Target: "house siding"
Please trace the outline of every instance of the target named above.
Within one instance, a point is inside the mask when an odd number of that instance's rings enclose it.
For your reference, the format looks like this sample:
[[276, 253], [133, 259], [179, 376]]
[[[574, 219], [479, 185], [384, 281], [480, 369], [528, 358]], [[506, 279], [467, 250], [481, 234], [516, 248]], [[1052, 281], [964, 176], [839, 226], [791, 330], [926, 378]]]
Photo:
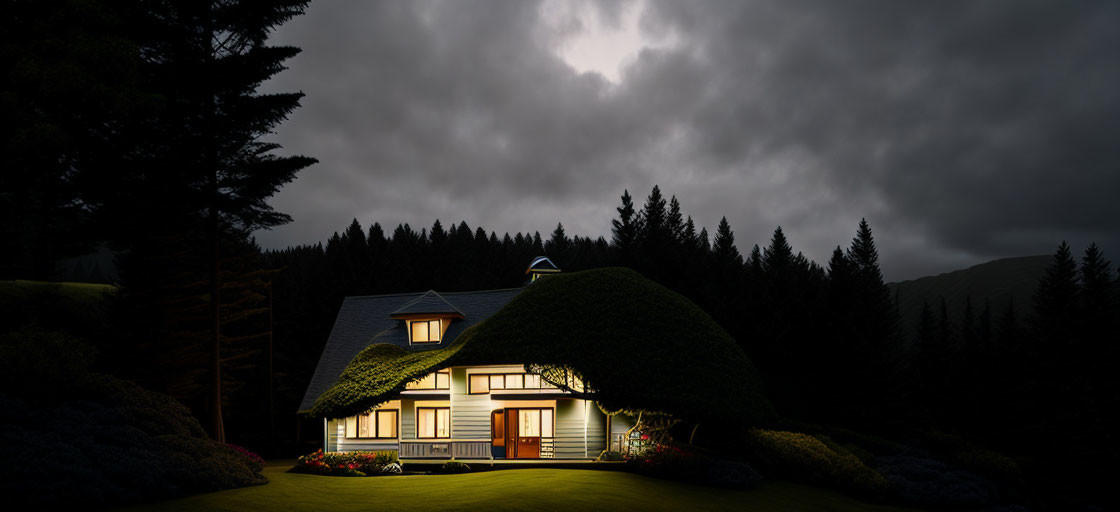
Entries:
[[452, 438], [459, 440], [491, 440], [490, 423], [491, 405], [490, 396], [485, 394], [472, 395], [468, 393], [466, 368], [452, 368], [451, 387]]
[[596, 405], [585, 400], [575, 399], [557, 399], [555, 426], [555, 442], [556, 458], [592, 458], [596, 456], [603, 450], [605, 442], [605, 416]]

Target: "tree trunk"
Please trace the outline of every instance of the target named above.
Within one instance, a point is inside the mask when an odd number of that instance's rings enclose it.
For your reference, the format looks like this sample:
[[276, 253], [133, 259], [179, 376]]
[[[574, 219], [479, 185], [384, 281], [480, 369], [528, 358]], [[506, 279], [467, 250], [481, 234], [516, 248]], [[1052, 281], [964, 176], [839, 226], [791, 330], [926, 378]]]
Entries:
[[[225, 443], [223, 419], [222, 420], [221, 358], [220, 306], [219, 287], [219, 234], [217, 214], [216, 210], [212, 205], [210, 212], [209, 246], [211, 250], [209, 255], [210, 313], [212, 322], [211, 377], [211, 392], [212, 414], [211, 421], [212, 437], [219, 442]], [[213, 179], [216, 187], [216, 168]]]

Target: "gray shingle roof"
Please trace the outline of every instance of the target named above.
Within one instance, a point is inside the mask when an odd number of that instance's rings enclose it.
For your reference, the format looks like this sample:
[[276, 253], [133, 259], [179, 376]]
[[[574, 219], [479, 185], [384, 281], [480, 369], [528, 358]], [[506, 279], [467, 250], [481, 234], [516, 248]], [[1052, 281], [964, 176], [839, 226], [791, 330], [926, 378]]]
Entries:
[[391, 315], [436, 314], [453, 314], [464, 316], [463, 312], [448, 302], [438, 293], [433, 290], [430, 290], [419, 297], [405, 304], [391, 313]]
[[[299, 408], [299, 412], [309, 410], [321, 394], [334, 384], [344, 369], [363, 348], [375, 343], [387, 343], [399, 346], [407, 350], [429, 350], [445, 347], [454, 341], [466, 328], [491, 316], [517, 295], [522, 288], [469, 292], [457, 292], [438, 294], [432, 291], [427, 292], [389, 295], [347, 297], [341, 307], [314, 374]], [[440, 344], [410, 345], [403, 320], [389, 317], [426, 297], [435, 297], [463, 315], [463, 319], [453, 319]], [[443, 311], [416, 311], [426, 313], [438, 313]]]

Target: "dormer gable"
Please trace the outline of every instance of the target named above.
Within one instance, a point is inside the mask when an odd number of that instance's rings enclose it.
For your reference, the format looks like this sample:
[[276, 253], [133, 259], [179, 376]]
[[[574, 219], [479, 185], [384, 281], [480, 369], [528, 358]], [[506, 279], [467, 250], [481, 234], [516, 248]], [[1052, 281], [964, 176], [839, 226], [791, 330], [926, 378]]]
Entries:
[[419, 297], [407, 303], [390, 313], [390, 317], [396, 319], [408, 319], [423, 316], [455, 318], [465, 318], [463, 312], [448, 302], [438, 293], [433, 290], [430, 290]]
[[440, 344], [452, 320], [465, 318], [464, 314], [435, 291], [430, 290], [419, 297], [407, 303], [390, 313], [390, 317], [404, 322], [409, 345], [426, 344]]

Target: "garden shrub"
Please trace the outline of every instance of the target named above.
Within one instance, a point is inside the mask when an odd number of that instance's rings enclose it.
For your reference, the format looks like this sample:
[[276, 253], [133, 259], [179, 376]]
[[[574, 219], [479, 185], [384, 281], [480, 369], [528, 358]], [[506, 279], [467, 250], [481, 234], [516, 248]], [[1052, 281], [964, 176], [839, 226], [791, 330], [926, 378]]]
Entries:
[[907, 503], [923, 506], [954, 507], [978, 507], [996, 504], [998, 500], [998, 492], [990, 482], [969, 471], [952, 468], [941, 461], [924, 457], [900, 455], [878, 457], [876, 469], [889, 481], [892, 493]]
[[246, 459], [249, 463], [251, 468], [258, 473], [262, 471], [265, 465], [265, 460], [259, 455], [241, 446], [228, 443], [225, 445], [233, 451]]
[[630, 460], [638, 472], [649, 476], [713, 486], [744, 489], [753, 488], [762, 478], [748, 463], [719, 458], [688, 448], [670, 445], [659, 445], [642, 452]]
[[766, 475], [814, 484], [819, 484], [867, 495], [877, 495], [883, 493], [887, 486], [887, 479], [866, 465], [857, 457], [826, 437], [822, 440], [808, 434], [752, 429], [747, 433], [745, 446], [750, 458]]
[[395, 465], [399, 468], [398, 452], [394, 450], [376, 451], [332, 452], [326, 453], [321, 449], [308, 455], [299, 457], [296, 464], [290, 471], [295, 472], [337, 476], [371, 476], [385, 473], [384, 468], [391, 465]]
[[621, 461], [625, 460], [625, 456], [623, 453], [616, 451], [603, 450], [599, 455], [596, 460], [601, 461]]
[[102, 506], [153, 500], [267, 482], [260, 472], [261, 464], [244, 453], [210, 439], [187, 408], [167, 395], [144, 390], [135, 384], [89, 370], [91, 350], [84, 345], [62, 334], [38, 330], [22, 330], [0, 338], [0, 443], [0, 491], [10, 502], [33, 501], [38, 504], [81, 503]]
[[466, 464], [459, 461], [452, 460], [444, 463], [439, 467], [439, 472], [444, 473], [463, 473], [468, 472], [472, 469]]

